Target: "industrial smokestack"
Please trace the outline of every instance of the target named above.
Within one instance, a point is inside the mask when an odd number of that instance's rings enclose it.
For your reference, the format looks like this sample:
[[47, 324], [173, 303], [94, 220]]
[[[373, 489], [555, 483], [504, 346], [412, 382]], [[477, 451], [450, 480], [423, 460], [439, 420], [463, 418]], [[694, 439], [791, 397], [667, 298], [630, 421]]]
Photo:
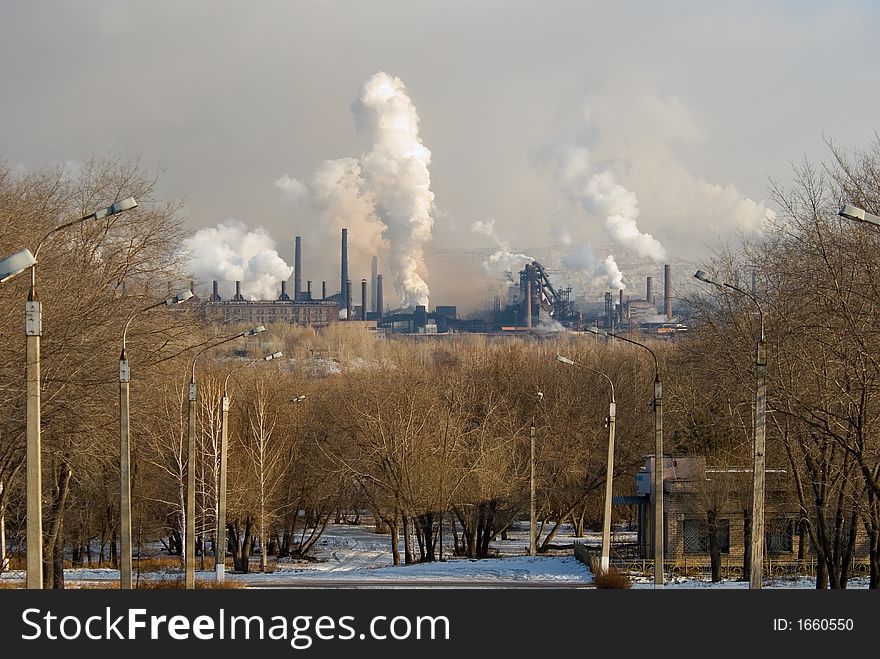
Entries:
[[383, 312], [383, 275], [378, 273], [376, 280], [376, 312], [381, 319]]
[[376, 312], [376, 293], [378, 269], [378, 257], [373, 255], [371, 266], [371, 282], [370, 305], [371, 311]]
[[233, 299], [236, 301], [243, 301], [244, 299], [241, 293], [240, 289], [241, 283], [240, 281], [236, 281], [235, 284], [235, 295]]
[[349, 278], [346, 282], [345, 290], [346, 294], [345, 302], [346, 314], [346, 320], [352, 320], [352, 302], [351, 285], [351, 281]]
[[212, 292], [211, 301], [220, 301], [221, 299], [219, 293], [219, 284], [217, 280], [213, 280], [212, 285]]
[[532, 325], [532, 293], [531, 280], [529, 279], [526, 283], [526, 327], [531, 329]]
[[619, 298], [618, 317], [618, 321], [621, 325], [624, 320], [624, 289], [619, 289]]
[[327, 295], [326, 294], [326, 281], [322, 281], [322, 299], [326, 299]]
[[667, 263], [664, 267], [664, 307], [667, 320], [672, 320], [672, 294], [671, 271], [671, 265]]
[[347, 228], [343, 228], [341, 235], [341, 285], [340, 290], [343, 303], [350, 299], [350, 293], [348, 289], [350, 282], [348, 272]]
[[653, 300], [652, 281], [652, 277], [648, 275], [646, 282], [646, 301], [651, 304]]
[[287, 281], [282, 279], [281, 284], [281, 293], [278, 299], [284, 301], [286, 301], [290, 299], [287, 293]]
[[367, 281], [364, 277], [361, 282], [361, 301], [362, 301], [360, 318], [363, 322], [366, 320], [367, 306]]
[[312, 281], [308, 279], [307, 284], [307, 299], [310, 300], [312, 299]]
[[301, 236], [295, 236], [295, 251], [294, 274], [294, 300], [301, 300]]

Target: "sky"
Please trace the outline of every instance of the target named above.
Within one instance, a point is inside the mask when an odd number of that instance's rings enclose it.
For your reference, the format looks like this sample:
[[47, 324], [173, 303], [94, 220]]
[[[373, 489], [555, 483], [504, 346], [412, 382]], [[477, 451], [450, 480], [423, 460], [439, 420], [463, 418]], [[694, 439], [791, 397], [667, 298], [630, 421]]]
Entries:
[[[338, 256], [328, 253], [330, 230], [314, 235], [329, 211], [315, 202], [315, 177], [324, 162], [352, 158], [367, 180], [358, 191], [375, 202], [371, 211], [379, 222], [402, 180], [379, 185], [368, 154], [387, 156], [380, 118], [368, 118], [362, 101], [368, 81], [381, 71], [396, 81], [414, 109], [412, 142], [430, 153], [422, 158], [430, 184], [410, 205], [428, 204], [428, 235], [403, 239], [405, 255], [385, 242], [382, 254], [413, 301], [423, 289], [404, 280], [415, 271], [435, 290], [441, 285], [418, 251], [507, 247], [515, 251], [558, 246], [583, 260], [588, 275], [604, 285], [606, 256], [698, 260], [720, 241], [757, 231], [771, 206], [768, 179], [788, 180], [792, 162], [828, 157], [824, 137], [859, 148], [873, 140], [880, 97], [880, 63], [871, 31], [880, 17], [880, 4], [869, 2], [685, 2], [546, 0], [541, 2], [268, 0], [249, 2], [136, 0], [0, 1], [1, 160], [23, 170], [116, 154], [159, 174], [161, 196], [182, 201], [187, 224], [194, 231], [234, 219], [252, 230], [262, 226], [283, 259], [292, 261], [292, 235], [302, 232], [309, 279], [338, 282]], [[369, 276], [367, 237], [353, 235], [353, 279]], [[297, 181], [313, 198], [293, 204], [278, 180]], [[473, 226], [494, 221], [494, 236]], [[659, 244], [641, 255], [648, 235]], [[624, 213], [623, 226], [607, 218]]]

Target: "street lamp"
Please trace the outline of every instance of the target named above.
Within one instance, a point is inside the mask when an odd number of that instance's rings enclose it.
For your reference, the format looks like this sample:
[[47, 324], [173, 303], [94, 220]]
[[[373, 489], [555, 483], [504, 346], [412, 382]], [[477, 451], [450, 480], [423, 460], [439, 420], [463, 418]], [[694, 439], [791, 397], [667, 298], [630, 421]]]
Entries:
[[[533, 412], [530, 428], [530, 539], [529, 552], [530, 556], [536, 556], [537, 552], [537, 531], [536, 508], [536, 492], [535, 469], [535, 435], [536, 431]], [[537, 404], [540, 404], [543, 400], [544, 393], [537, 390]]]
[[561, 355], [557, 355], [555, 360], [568, 365], [575, 366], [599, 375], [607, 380], [611, 388], [611, 401], [609, 407], [608, 425], [609, 431], [609, 438], [604, 509], [603, 532], [600, 565], [601, 572], [607, 572], [610, 564], [611, 518], [613, 467], [615, 431], [616, 404], [613, 381], [607, 375], [600, 371], [583, 365]]
[[[221, 421], [220, 460], [218, 484], [218, 505], [216, 522], [215, 575], [217, 583], [222, 583], [225, 578], [226, 526], [228, 436], [228, 412], [229, 408], [228, 381], [233, 372], [241, 368], [263, 361], [269, 361], [283, 357], [283, 352], [276, 352], [266, 356], [240, 364], [229, 371], [225, 377], [223, 391], [221, 399]], [[294, 401], [304, 400], [305, 396], [298, 396]]]
[[126, 352], [126, 339], [129, 326], [134, 318], [141, 313], [163, 306], [172, 307], [193, 297], [192, 291], [188, 290], [179, 294], [135, 311], [129, 317], [124, 326], [122, 337], [122, 346], [119, 362], [120, 455], [120, 589], [132, 589], [132, 540], [131, 507], [130, 448], [130, 398], [129, 394], [130, 372]]
[[759, 313], [760, 325], [760, 332], [756, 347], [755, 367], [757, 380], [755, 406], [753, 462], [752, 525], [750, 559], [750, 589], [761, 589], [763, 584], [764, 534], [765, 481], [766, 459], [765, 455], [766, 433], [766, 371], [767, 361], [765, 336], [764, 313], [760, 303], [754, 295], [729, 283], [714, 281], [705, 271], [699, 270], [693, 276], [697, 279], [720, 288], [725, 287], [735, 291], [749, 298], [755, 305]]
[[664, 562], [665, 558], [664, 543], [664, 521], [663, 436], [662, 413], [662, 385], [660, 377], [659, 366], [656, 354], [646, 345], [621, 335], [601, 330], [592, 325], [586, 331], [599, 335], [607, 335], [647, 350], [653, 359], [654, 365], [654, 398], [653, 402], [655, 422], [655, 451], [653, 477], [654, 505], [654, 582], [655, 588], [662, 588], [664, 584]]
[[187, 495], [185, 517], [185, 544], [184, 549], [185, 589], [195, 589], [195, 475], [194, 460], [196, 452], [195, 430], [196, 402], [196, 392], [195, 369], [198, 358], [206, 351], [242, 337], [254, 336], [265, 331], [265, 327], [261, 325], [251, 329], [220, 340], [204, 347], [194, 355], [191, 365], [191, 378], [189, 386], [188, 433], [187, 460]]
[[862, 209], [847, 203], [839, 212], [838, 215], [847, 219], [870, 224], [876, 226], [880, 226], [880, 216], [869, 213]]
[[138, 207], [134, 197], [128, 197], [102, 209], [55, 227], [43, 236], [32, 253], [26, 249], [0, 260], [0, 284], [28, 269], [31, 271], [31, 281], [26, 306], [25, 330], [26, 340], [26, 523], [27, 552], [26, 585], [27, 589], [39, 589], [43, 588], [42, 550], [41, 420], [40, 397], [40, 339], [42, 332], [41, 303], [37, 300], [36, 285], [36, 268], [39, 252], [46, 240], [58, 232], [91, 219], [100, 219]]

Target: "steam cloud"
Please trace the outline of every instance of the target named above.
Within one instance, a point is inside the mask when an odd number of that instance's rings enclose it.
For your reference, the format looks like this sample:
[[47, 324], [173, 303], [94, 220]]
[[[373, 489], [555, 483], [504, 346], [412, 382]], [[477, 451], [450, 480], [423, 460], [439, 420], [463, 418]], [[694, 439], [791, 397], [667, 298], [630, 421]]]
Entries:
[[590, 285], [613, 289], [624, 289], [623, 275], [611, 253], [604, 259], [598, 262], [593, 252], [583, 244], [575, 248], [570, 249], [563, 257], [563, 266], [566, 270], [587, 273], [590, 280]]
[[430, 189], [430, 151], [420, 140], [418, 115], [402, 81], [381, 71], [365, 82], [353, 107], [357, 126], [366, 132], [371, 144], [369, 151], [359, 157], [324, 161], [307, 183], [285, 175], [274, 182], [287, 200], [305, 209], [318, 226], [338, 232], [343, 226], [349, 228], [349, 248], [357, 260], [368, 260], [371, 255], [387, 252], [388, 277], [402, 306], [428, 305], [429, 289], [423, 277], [427, 272], [424, 261], [423, 245], [431, 239], [434, 220], [432, 214], [434, 196]]
[[289, 278], [294, 270], [277, 254], [274, 241], [262, 227], [252, 231], [243, 223], [237, 220], [229, 219], [215, 226], [202, 229], [184, 241], [184, 247], [191, 255], [191, 264], [193, 276], [202, 281], [242, 281], [242, 295], [254, 299], [275, 299], [278, 295], [281, 281]]
[[510, 245], [501, 239], [495, 231], [495, 220], [491, 219], [487, 221], [475, 221], [470, 228], [473, 232], [489, 237], [494, 240], [498, 248], [483, 264], [484, 269], [493, 276], [500, 278], [512, 272], [513, 268], [520, 269], [524, 262], [533, 262], [534, 258], [525, 254], [512, 252]]
[[[637, 223], [639, 208], [637, 195], [617, 182], [611, 170], [594, 167], [588, 147], [580, 145], [568, 145], [556, 150], [550, 161], [563, 190], [570, 200], [582, 206], [589, 214], [604, 216], [604, 229], [613, 242], [623, 248], [631, 250], [640, 256], [659, 261], [666, 259], [666, 253], [661, 243], [650, 234], [640, 232]], [[569, 226], [563, 226], [563, 240], [570, 239]]]

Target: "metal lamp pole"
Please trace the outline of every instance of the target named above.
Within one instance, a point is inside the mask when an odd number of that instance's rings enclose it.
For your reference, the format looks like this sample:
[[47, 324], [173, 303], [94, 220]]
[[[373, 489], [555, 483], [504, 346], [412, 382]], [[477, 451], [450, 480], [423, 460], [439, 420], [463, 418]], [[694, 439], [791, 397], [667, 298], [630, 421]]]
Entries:
[[26, 587], [30, 589], [43, 589], [43, 556], [41, 452], [40, 366], [40, 340], [42, 333], [41, 304], [38, 300], [36, 290], [36, 265], [40, 249], [47, 239], [58, 232], [91, 219], [101, 219], [137, 207], [137, 203], [132, 196], [90, 214], [63, 224], [49, 231], [39, 242], [32, 255], [29, 250], [23, 250], [0, 261], [0, 284], [29, 268], [31, 272], [31, 282], [25, 308], [26, 362], [26, 511], [27, 518], [26, 529], [27, 546]]
[[645, 349], [650, 353], [654, 363], [654, 398], [653, 402], [655, 422], [655, 454], [653, 475], [654, 509], [654, 582], [655, 588], [662, 588], [664, 584], [664, 563], [665, 559], [664, 528], [663, 457], [662, 390], [658, 361], [655, 353], [648, 346], [618, 334], [600, 330], [596, 327], [588, 327], [587, 331], [600, 335], [607, 335]]
[[603, 532], [600, 565], [601, 571], [607, 572], [610, 566], [611, 524], [613, 471], [616, 413], [616, 404], [613, 381], [607, 375], [602, 372], [583, 365], [561, 355], [556, 355], [556, 361], [584, 369], [601, 376], [609, 383], [611, 390], [611, 400], [609, 406], [608, 426], [609, 432], [608, 452], [604, 509]]
[[119, 362], [120, 455], [120, 589], [131, 589], [132, 583], [131, 482], [130, 469], [130, 370], [126, 353], [126, 339], [128, 329], [133, 319], [141, 313], [164, 305], [170, 307], [183, 302], [194, 296], [192, 291], [186, 291], [175, 296], [133, 312], [125, 323], [122, 338], [122, 346]]
[[193, 358], [191, 365], [191, 379], [189, 385], [188, 425], [187, 464], [187, 489], [185, 519], [184, 563], [185, 571], [185, 589], [195, 589], [195, 475], [194, 460], [196, 452], [196, 433], [195, 429], [196, 421], [196, 390], [195, 369], [198, 358], [206, 351], [242, 337], [255, 335], [265, 331], [265, 327], [261, 325], [246, 332], [242, 332], [207, 346], [198, 351]]
[[221, 398], [221, 422], [220, 459], [218, 485], [218, 504], [216, 521], [215, 550], [215, 576], [217, 584], [224, 582], [225, 576], [226, 530], [227, 494], [228, 422], [229, 399], [228, 392], [228, 384], [231, 374], [241, 368], [263, 361], [269, 361], [283, 357], [283, 352], [276, 352], [264, 357], [246, 362], [235, 367], [229, 371], [225, 377], [223, 391]]
[[750, 570], [749, 589], [761, 589], [763, 584], [763, 569], [765, 542], [765, 524], [764, 515], [765, 507], [766, 447], [766, 371], [767, 363], [764, 312], [757, 298], [751, 293], [725, 282], [719, 283], [712, 280], [703, 270], [698, 270], [693, 276], [699, 280], [720, 287], [725, 287], [740, 293], [750, 299], [758, 310], [760, 322], [760, 332], [756, 347], [755, 367], [756, 377], [756, 387], [753, 454], [752, 527], [750, 549]]

